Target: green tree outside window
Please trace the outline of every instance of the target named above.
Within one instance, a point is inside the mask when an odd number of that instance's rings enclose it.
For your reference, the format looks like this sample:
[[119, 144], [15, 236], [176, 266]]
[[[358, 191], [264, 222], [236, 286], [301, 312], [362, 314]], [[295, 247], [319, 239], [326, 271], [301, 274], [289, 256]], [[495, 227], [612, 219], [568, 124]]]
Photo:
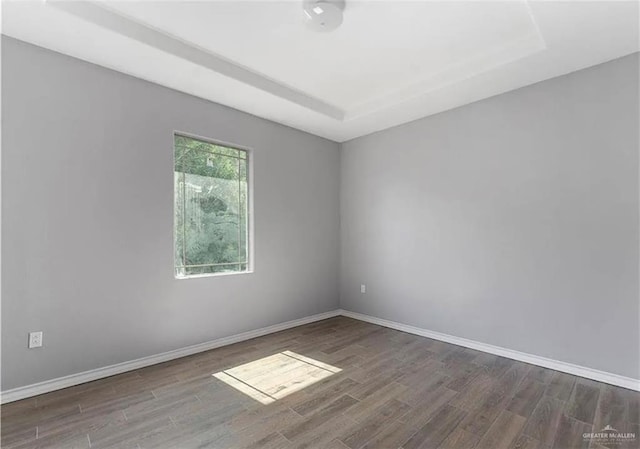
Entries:
[[175, 221], [174, 225], [175, 273], [177, 277], [211, 273], [248, 271], [248, 205], [247, 152], [180, 135], [174, 135], [174, 179]]

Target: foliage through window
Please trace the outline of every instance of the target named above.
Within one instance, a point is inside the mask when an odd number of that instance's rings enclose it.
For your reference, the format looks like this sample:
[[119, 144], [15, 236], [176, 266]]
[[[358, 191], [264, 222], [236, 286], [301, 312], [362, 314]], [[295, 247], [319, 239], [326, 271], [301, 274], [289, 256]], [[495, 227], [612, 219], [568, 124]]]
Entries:
[[176, 277], [225, 272], [240, 272], [248, 270], [248, 156], [246, 151], [220, 145], [181, 135], [174, 136], [174, 185], [175, 219], [174, 228], [175, 270]]

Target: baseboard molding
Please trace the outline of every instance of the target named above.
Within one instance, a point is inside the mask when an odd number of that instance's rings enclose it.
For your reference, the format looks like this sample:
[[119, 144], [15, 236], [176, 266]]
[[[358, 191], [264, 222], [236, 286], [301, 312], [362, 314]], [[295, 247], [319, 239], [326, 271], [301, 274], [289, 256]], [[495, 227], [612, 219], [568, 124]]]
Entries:
[[640, 391], [640, 380], [534, 355], [425, 329], [359, 313], [340, 309], [318, 314], [222, 338], [155, 355], [71, 375], [0, 392], [0, 403], [3, 404], [92, 381], [168, 361], [292, 328], [341, 315], [362, 321], [441, 341], [547, 368], [633, 390]]
[[3, 404], [69, 387], [111, 376], [153, 365], [205, 351], [240, 342], [273, 333], [340, 315], [340, 309], [318, 314], [230, 336], [195, 345], [109, 366], [87, 371], [4, 391], [0, 393], [0, 403]]
[[640, 391], [640, 379], [636, 379], [577, 365], [505, 348], [450, 335], [371, 316], [345, 310], [340, 310], [340, 315], [401, 331], [446, 342], [484, 352], [535, 365], [617, 386], [633, 390]]

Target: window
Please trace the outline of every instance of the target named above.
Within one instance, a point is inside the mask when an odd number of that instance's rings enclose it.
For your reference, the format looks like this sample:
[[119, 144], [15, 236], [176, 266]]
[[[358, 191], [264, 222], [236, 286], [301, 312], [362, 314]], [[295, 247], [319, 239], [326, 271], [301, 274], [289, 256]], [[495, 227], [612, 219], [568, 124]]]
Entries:
[[249, 271], [248, 198], [248, 155], [247, 151], [221, 145], [182, 135], [175, 134], [174, 139], [174, 192], [175, 212], [174, 235], [175, 261], [175, 274], [177, 278], [205, 274]]

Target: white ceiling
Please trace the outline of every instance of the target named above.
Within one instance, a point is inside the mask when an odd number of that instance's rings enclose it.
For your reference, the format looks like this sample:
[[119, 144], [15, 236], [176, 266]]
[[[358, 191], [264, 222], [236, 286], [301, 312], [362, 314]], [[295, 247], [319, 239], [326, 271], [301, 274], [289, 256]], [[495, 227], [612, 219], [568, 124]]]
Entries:
[[587, 1], [548, 2], [516, 0], [495, 2], [483, 1], [346, 1], [343, 25], [332, 33], [318, 33], [305, 28], [301, 1], [130, 1], [73, 2], [35, 0], [2, 2], [2, 33], [50, 49], [229, 106], [340, 142], [639, 51], [639, 2]]

